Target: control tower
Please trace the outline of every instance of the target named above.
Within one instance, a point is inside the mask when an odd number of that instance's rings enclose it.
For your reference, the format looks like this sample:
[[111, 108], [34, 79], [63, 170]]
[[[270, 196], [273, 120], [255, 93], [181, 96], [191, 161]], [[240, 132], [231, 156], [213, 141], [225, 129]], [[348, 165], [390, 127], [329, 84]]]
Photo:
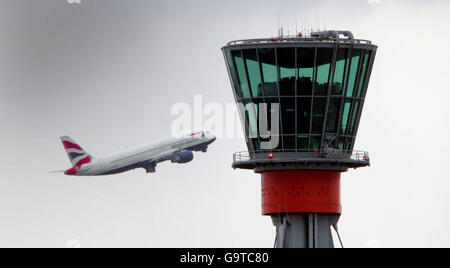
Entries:
[[271, 216], [276, 229], [275, 247], [284, 248], [323, 248], [334, 247], [331, 231], [332, 225], [337, 231], [337, 223], [341, 214], [340, 193], [340, 183], [341, 173], [349, 169], [370, 166], [370, 161], [368, 152], [353, 150], [377, 47], [367, 40], [355, 39], [350, 31], [325, 31], [311, 33], [310, 36], [286, 36], [264, 39], [239, 40], [230, 42], [222, 48], [234, 95], [237, 104], [245, 134], [248, 152], [239, 152], [234, 154], [232, 168], [248, 169], [261, 174], [262, 215]]

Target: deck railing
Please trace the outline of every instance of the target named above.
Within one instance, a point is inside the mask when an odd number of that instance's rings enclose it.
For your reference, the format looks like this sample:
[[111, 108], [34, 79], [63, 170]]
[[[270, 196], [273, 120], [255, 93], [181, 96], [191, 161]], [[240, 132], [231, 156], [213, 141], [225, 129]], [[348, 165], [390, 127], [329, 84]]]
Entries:
[[337, 149], [330, 149], [326, 150], [285, 150], [281, 152], [257, 151], [251, 153], [247, 151], [239, 152], [233, 154], [233, 163], [248, 161], [269, 160], [280, 161], [284, 160], [289, 161], [313, 159], [348, 159], [356, 161], [364, 161], [369, 162], [370, 160], [368, 152], [362, 151], [345, 151]]

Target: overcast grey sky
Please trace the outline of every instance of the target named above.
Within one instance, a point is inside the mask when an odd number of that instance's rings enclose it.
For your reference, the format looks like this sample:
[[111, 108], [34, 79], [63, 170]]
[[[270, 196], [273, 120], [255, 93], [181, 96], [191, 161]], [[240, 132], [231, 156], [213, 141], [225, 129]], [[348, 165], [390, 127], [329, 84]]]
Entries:
[[99, 156], [168, 135], [174, 117], [170, 113], [172, 105], [178, 102], [193, 103], [194, 94], [202, 94], [204, 102], [233, 103], [233, 96], [220, 48], [230, 40], [274, 36], [277, 30], [277, 13], [283, 18], [284, 25], [294, 31], [296, 21], [314, 24], [315, 13], [328, 29], [351, 30], [357, 38], [369, 39], [379, 46], [355, 148], [370, 151], [372, 166], [342, 174], [342, 198], [343, 212], [340, 222], [341, 235], [347, 247], [364, 247], [371, 244], [392, 247], [450, 246], [450, 177], [448, 173], [449, 153], [450, 78], [447, 65], [450, 60], [448, 31], [450, 7], [449, 1], [363, 0], [329, 1], [195, 1], [82, 0], [82, 4], [68, 4], [65, 0], [17, 1], [0, 0], [0, 149], [0, 247], [64, 247], [69, 239], [78, 239], [84, 247], [272, 247], [275, 231], [270, 219], [260, 215], [260, 177], [252, 172], [231, 169], [232, 152], [246, 150], [243, 139], [218, 139], [206, 154], [196, 154], [194, 161], [186, 165], [161, 164], [155, 174], [146, 174], [142, 169], [110, 177], [73, 178], [47, 172], [70, 167], [69, 162], [58, 137], [67, 133], [92, 154]]

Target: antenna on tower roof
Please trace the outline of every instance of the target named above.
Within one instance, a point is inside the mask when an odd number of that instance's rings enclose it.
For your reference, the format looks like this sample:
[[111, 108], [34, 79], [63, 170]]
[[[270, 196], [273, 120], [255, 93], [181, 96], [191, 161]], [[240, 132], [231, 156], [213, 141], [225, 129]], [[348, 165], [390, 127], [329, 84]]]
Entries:
[[315, 30], [319, 30], [317, 28], [317, 20], [318, 16], [316, 11], [315, 13], [314, 26]]
[[280, 24], [279, 13], [277, 10], [277, 35], [279, 35], [280, 31]]
[[290, 31], [289, 16], [287, 18], [287, 35], [289, 36]]

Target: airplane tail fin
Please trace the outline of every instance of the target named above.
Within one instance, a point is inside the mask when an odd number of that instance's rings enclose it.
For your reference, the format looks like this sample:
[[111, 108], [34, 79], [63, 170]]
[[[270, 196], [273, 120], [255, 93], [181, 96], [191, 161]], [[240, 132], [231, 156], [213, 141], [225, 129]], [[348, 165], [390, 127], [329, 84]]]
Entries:
[[62, 142], [68, 156], [73, 166], [79, 168], [84, 164], [90, 163], [92, 161], [93, 157], [87, 153], [84, 149], [69, 137], [68, 136], [64, 136], [60, 138]]

